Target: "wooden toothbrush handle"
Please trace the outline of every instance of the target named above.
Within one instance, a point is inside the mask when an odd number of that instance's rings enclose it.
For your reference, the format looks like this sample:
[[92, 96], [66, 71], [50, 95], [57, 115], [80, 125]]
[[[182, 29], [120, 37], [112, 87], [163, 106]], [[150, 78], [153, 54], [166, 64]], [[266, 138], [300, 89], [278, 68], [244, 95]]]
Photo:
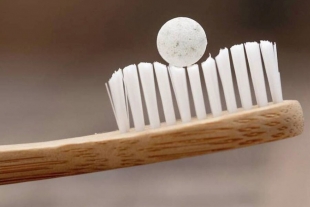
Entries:
[[232, 114], [227, 114], [217, 118], [211, 118], [203, 120], [193, 120], [192, 122], [184, 124], [180, 123], [174, 126], [165, 126], [155, 130], [149, 129], [142, 132], [133, 132], [122, 134], [114, 132], [69, 139], [47, 142], [27, 144], [0, 146], [0, 184], [8, 184], [66, 176], [147, 164], [216, 152], [269, 142], [299, 135], [303, 129], [303, 116], [301, 107], [298, 101], [285, 101], [278, 104], [272, 104], [266, 107], [259, 108], [257, 107], [249, 111], [242, 111]]

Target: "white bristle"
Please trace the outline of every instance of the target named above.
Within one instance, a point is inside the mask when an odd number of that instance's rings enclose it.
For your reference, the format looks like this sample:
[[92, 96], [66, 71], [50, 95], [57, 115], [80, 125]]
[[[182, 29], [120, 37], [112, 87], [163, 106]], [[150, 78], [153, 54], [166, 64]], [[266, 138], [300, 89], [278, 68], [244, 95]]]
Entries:
[[[130, 65], [113, 73], [109, 81], [105, 84], [112, 107], [113, 112], [119, 129], [122, 133], [130, 131], [130, 123], [129, 115], [132, 116], [135, 131], [141, 131], [145, 129], [145, 122], [142, 96], [144, 99], [151, 128], [155, 129], [161, 127], [159, 115], [157, 91], [156, 87], [158, 87], [166, 123], [166, 125], [172, 125], [177, 123], [170, 83], [171, 82], [182, 123], [186, 123], [192, 121], [190, 106], [193, 102], [197, 119], [201, 120], [207, 118], [199, 66], [196, 64], [183, 68], [172, 66], [174, 65], [167, 66], [157, 62], [152, 63], [141, 63], [137, 65]], [[230, 48], [239, 93], [242, 107], [245, 110], [249, 110], [253, 107], [249, 76], [246, 61], [248, 60], [251, 77], [252, 78], [257, 105], [261, 107], [268, 105], [267, 95], [264, 77], [264, 71], [262, 63], [264, 62], [272, 99], [275, 104], [283, 101], [280, 75], [278, 65], [277, 52], [276, 45], [268, 41], [261, 41], [260, 44], [253, 42], [243, 44], [235, 45]], [[226, 48], [221, 50], [214, 60], [210, 55], [205, 62], [201, 63], [202, 70], [206, 87], [212, 115], [215, 117], [222, 115], [222, 109], [218, 76], [219, 72], [228, 113], [233, 113], [237, 111], [237, 105], [234, 88], [230, 58], [229, 49]], [[188, 91], [187, 74], [189, 78], [190, 91]], [[189, 100], [189, 93], [191, 92], [193, 98]], [[141, 81], [142, 89], [140, 89], [140, 82]], [[157, 83], [155, 83], [155, 74], [156, 78]]]
[[279, 102], [282, 102], [283, 100], [282, 87], [281, 83], [281, 79], [278, 66], [277, 48], [276, 43], [274, 43], [274, 53], [276, 62], [276, 66], [278, 73], [278, 78], [276, 79], [275, 88], [279, 90], [278, 95], [279, 93]]
[[[112, 106], [119, 130], [123, 133], [128, 131], [129, 129], [129, 119], [126, 104], [124, 89], [123, 80], [123, 75], [121, 70], [119, 69], [118, 71], [114, 73], [108, 83], [109, 83], [109, 89], [106, 83], [106, 85], [108, 93]], [[110, 92], [109, 90], [110, 87]]]
[[209, 100], [211, 111], [214, 117], [219, 116], [220, 116], [222, 112], [222, 108], [221, 104], [219, 87], [217, 74], [216, 67], [214, 59], [210, 56], [206, 61], [202, 63], [202, 68], [203, 72]]
[[167, 66], [157, 62], [154, 63], [155, 72], [157, 80], [159, 90], [162, 102], [164, 114], [167, 126], [168, 125], [170, 125], [175, 124], [176, 120], [172, 97], [171, 89], [169, 81], [169, 77], [168, 73]]
[[223, 86], [225, 101], [226, 101], [227, 111], [231, 113], [237, 111], [237, 107], [236, 102], [234, 90], [230, 64], [229, 53], [227, 48], [223, 49], [221, 49], [219, 53], [216, 57], [216, 61], [218, 68], [221, 80]]
[[279, 87], [278, 82], [279, 78], [280, 80], [277, 64], [276, 52], [274, 51], [274, 47], [272, 43], [268, 41], [260, 41], [260, 46], [264, 62], [268, 80], [271, 93], [273, 102], [278, 103], [283, 101], [281, 87], [281, 83]]
[[169, 66], [169, 69], [172, 82], [179, 110], [182, 122], [189, 122], [191, 119], [188, 90], [187, 86], [186, 73], [184, 68], [180, 68], [172, 66]]
[[256, 96], [257, 104], [262, 107], [262, 106], [266, 106], [268, 103], [264, 78], [263, 69], [261, 59], [259, 44], [255, 42], [248, 42], [250, 43], [245, 43], [246, 52], [249, 64], [251, 75], [252, 80], [254, 88], [255, 96]]
[[241, 101], [242, 107], [245, 109], [251, 109], [253, 105], [252, 102], [249, 80], [247, 69], [245, 56], [243, 44], [239, 44], [241, 45], [235, 45], [230, 48], [231, 53], [235, 72]]
[[198, 119], [202, 119], [206, 118], [206, 113], [203, 95], [202, 90], [201, 82], [200, 77], [199, 68], [197, 64], [190, 66], [187, 69], [189, 77], [191, 89], [193, 97], [196, 115]]
[[130, 106], [133, 118], [135, 129], [136, 131], [140, 131], [144, 130], [145, 125], [143, 111], [142, 105], [140, 88], [138, 75], [136, 65], [129, 65], [123, 69], [124, 75], [124, 80], [127, 90]]
[[138, 68], [142, 85], [148, 115], [150, 123], [151, 128], [156, 128], [160, 127], [160, 122], [158, 110], [157, 100], [156, 95], [155, 82], [154, 78], [153, 65], [150, 63], [140, 63], [139, 65], [138, 63]]
[[275, 42], [273, 46], [274, 50], [274, 54], [276, 63], [276, 68], [279, 73], [278, 62], [277, 51], [277, 47]]
[[120, 129], [117, 116], [116, 115], [114, 104], [112, 99], [109, 87], [107, 83], [105, 83], [105, 86], [107, 91], [111, 106], [112, 106], [113, 113], [117, 123], [118, 128]]

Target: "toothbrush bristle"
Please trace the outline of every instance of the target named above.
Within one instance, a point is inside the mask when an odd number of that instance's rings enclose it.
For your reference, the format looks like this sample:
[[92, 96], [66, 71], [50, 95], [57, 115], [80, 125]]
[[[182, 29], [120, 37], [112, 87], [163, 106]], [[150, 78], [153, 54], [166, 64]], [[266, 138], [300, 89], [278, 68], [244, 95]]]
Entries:
[[[229, 50], [227, 48], [221, 50], [214, 60], [211, 56], [205, 61], [201, 63], [202, 72], [205, 83], [201, 83], [201, 72], [197, 64], [186, 67], [188, 69], [169, 66], [156, 62], [152, 65], [151, 63], [140, 63], [137, 70], [136, 65], [130, 65], [113, 73], [106, 86], [113, 111], [120, 133], [128, 132], [130, 128], [129, 117], [129, 110], [131, 110], [135, 131], [141, 131], [145, 129], [145, 121], [142, 103], [142, 91], [151, 128], [160, 128], [160, 122], [158, 104], [158, 98], [156, 92], [155, 75], [162, 105], [166, 124], [171, 125], [176, 124], [176, 118], [172, 95], [174, 93], [182, 122], [185, 123], [191, 121], [190, 103], [193, 102], [197, 119], [203, 119], [207, 118], [207, 112], [204, 101], [203, 88], [201, 87], [206, 87], [208, 99], [213, 117], [221, 116], [222, 110], [218, 77], [219, 72], [228, 113], [233, 113], [237, 111], [237, 105], [232, 74], [232, 70], [234, 70], [241, 103], [241, 107], [245, 110], [251, 110], [253, 106], [249, 80], [252, 80], [257, 104], [260, 107], [266, 106], [268, 102], [264, 72], [265, 69], [273, 103], [279, 103], [283, 101], [281, 83], [277, 55], [276, 44], [268, 41], [261, 41], [260, 43], [252, 42], [232, 46]], [[190, 87], [192, 95], [192, 100], [189, 99], [189, 94], [186, 73], [188, 73]], [[248, 60], [251, 79], [249, 77], [247, 65]], [[230, 64], [230, 57], [229, 52], [230, 50], [232, 59], [232, 67]], [[142, 88], [140, 90], [140, 81]]]
[[222, 108], [221, 103], [219, 86], [218, 82], [218, 78], [216, 68], [215, 60], [210, 56], [206, 61], [202, 63], [202, 68], [204, 76], [206, 86], [210, 105], [211, 110], [213, 117], [220, 116], [222, 112]]
[[140, 87], [138, 74], [137, 71], [136, 65], [129, 65], [123, 69], [125, 86], [127, 90], [129, 103], [133, 118], [134, 126], [136, 131], [140, 131], [144, 130], [145, 125], [144, 118], [142, 103]]
[[255, 42], [245, 43], [245, 47], [248, 59], [251, 76], [252, 82], [253, 82], [254, 90], [257, 102], [257, 104], [261, 107], [266, 106], [268, 103], [266, 90], [264, 76], [262, 64], [261, 59], [259, 44]]
[[191, 88], [191, 92], [192, 92], [195, 109], [196, 115], [198, 119], [202, 119], [206, 118], [207, 114], [206, 113], [205, 105], [203, 96], [202, 87], [200, 79], [200, 75], [199, 68], [197, 64], [196, 64], [187, 68], [188, 73], [189, 77], [189, 80]]
[[232, 113], [237, 111], [237, 107], [235, 95], [234, 90], [233, 81], [231, 71], [230, 61], [229, 57], [229, 53], [227, 48], [223, 49], [221, 49], [219, 53], [216, 57], [216, 61], [221, 80], [223, 87], [224, 95], [228, 112]]
[[246, 60], [245, 57], [244, 48], [242, 44], [237, 45], [233, 46], [230, 49], [232, 57], [234, 67], [234, 71], [235, 71], [238, 88], [239, 93], [242, 106], [245, 109], [251, 109], [253, 105], [252, 102], [251, 93], [250, 89], [249, 78], [247, 70]]
[[159, 117], [157, 101], [155, 83], [154, 77], [153, 66], [151, 63], [141, 63], [137, 65], [139, 66], [138, 67], [141, 81], [147, 110], [148, 116], [150, 123], [151, 128], [156, 128], [160, 127], [160, 121]]
[[156, 62], [155, 61], [154, 66], [155, 72], [159, 90], [162, 103], [165, 119], [167, 125], [171, 125], [176, 123], [176, 119], [175, 114], [172, 97], [171, 87], [170, 85], [168, 72], [167, 67], [166, 65]]
[[283, 101], [281, 88], [278, 84], [279, 74], [278, 70], [277, 65], [276, 53], [274, 51], [274, 47], [272, 43], [268, 41], [260, 41], [260, 46], [263, 58], [266, 71], [270, 89], [271, 94], [273, 102], [278, 103]]
[[172, 66], [169, 66], [169, 72], [172, 83], [173, 89], [175, 94], [178, 107], [182, 122], [187, 122], [191, 121], [191, 115], [190, 110], [189, 97], [187, 85], [186, 72], [184, 68], [180, 68]]
[[127, 132], [129, 129], [129, 123], [128, 108], [126, 102], [126, 97], [128, 96], [125, 96], [123, 80], [123, 75], [121, 69], [120, 69], [114, 73], [106, 86], [109, 96], [113, 110], [119, 129], [122, 132]]

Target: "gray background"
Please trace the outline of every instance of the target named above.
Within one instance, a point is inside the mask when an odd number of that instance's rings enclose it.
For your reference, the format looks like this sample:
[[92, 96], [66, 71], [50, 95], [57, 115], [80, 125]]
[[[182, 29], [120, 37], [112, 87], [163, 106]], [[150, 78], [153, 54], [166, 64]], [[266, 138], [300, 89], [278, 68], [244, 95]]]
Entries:
[[245, 0], [190, 1], [164, 0], [153, 1], [137, 0], [130, 1], [120, 0], [68, 0], [64, 1], [20, 0], [0, 0], [0, 144], [12, 144], [53, 140], [99, 133], [116, 129], [115, 123], [104, 85], [114, 70], [130, 64], [145, 61], [163, 61], [157, 52], [156, 43], [156, 35], [162, 24], [173, 17], [186, 16], [194, 19], [200, 23], [207, 33], [209, 43], [203, 60], [211, 53], [215, 56], [221, 47], [229, 47], [234, 44], [265, 39], [277, 42], [279, 63], [285, 99], [295, 99], [301, 102], [305, 115], [305, 132], [299, 137], [268, 144], [181, 160], [64, 178], [10, 185], [0, 187], [0, 206], [9, 207], [67, 207], [128, 206], [151, 207], [155, 206], [176, 207], [201, 206], [224, 207], [277, 207], [308, 207], [310, 203], [310, 151], [309, 144], [310, 94], [309, 89], [310, 67], [310, 2], [306, 0], [295, 1]]

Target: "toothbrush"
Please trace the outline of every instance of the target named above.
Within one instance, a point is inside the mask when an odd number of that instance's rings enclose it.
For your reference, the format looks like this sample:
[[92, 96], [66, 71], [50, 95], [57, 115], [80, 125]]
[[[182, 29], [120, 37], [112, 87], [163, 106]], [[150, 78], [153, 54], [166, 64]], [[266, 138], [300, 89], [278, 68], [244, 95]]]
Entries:
[[[168, 66], [160, 63], [142, 63], [128, 66], [115, 72], [106, 85], [119, 131], [68, 139], [37, 143], [10, 145], [0, 146], [0, 185], [8, 184], [74, 175], [147, 164], [240, 148], [296, 136], [303, 132], [303, 114], [302, 109], [298, 101], [290, 100], [283, 100], [279, 69], [275, 44], [267, 41], [261, 41], [236, 45], [228, 49], [222, 49], [214, 59], [210, 56], [201, 65], [195, 64], [186, 65], [186, 69], [177, 62]], [[232, 70], [235, 71], [237, 85], [241, 103], [241, 107], [237, 107]], [[252, 80], [257, 105], [252, 104], [252, 95], [249, 87]], [[161, 105], [163, 109], [165, 122], [161, 124], [158, 109]], [[222, 110], [221, 98], [222, 91], [224, 95], [227, 111]], [[272, 100], [268, 102], [266, 87], [268, 81]], [[208, 96], [208, 100], [210, 104], [210, 112], [206, 110], [204, 97]], [[191, 115], [190, 102], [194, 105], [195, 115]], [[175, 110], [179, 110], [180, 120], [177, 119]], [[184, 57], [181, 64], [187, 64], [188, 59]], [[130, 128], [130, 114], [133, 121], [133, 128]], [[264, 69], [267, 75], [267, 82], [264, 81]], [[142, 111], [146, 105], [147, 117]], [[223, 92], [219, 86], [219, 77], [222, 84]], [[203, 88], [207, 89], [207, 94], [203, 94]], [[174, 107], [174, 100], [174, 96], [177, 107]], [[192, 55], [190, 61], [195, 61]], [[249, 65], [249, 75], [246, 58]], [[230, 66], [230, 52], [232, 61]], [[188, 94], [192, 93], [192, 100]], [[146, 120], [150, 123], [147, 127]], [[155, 93], [159, 90], [159, 96]]]

